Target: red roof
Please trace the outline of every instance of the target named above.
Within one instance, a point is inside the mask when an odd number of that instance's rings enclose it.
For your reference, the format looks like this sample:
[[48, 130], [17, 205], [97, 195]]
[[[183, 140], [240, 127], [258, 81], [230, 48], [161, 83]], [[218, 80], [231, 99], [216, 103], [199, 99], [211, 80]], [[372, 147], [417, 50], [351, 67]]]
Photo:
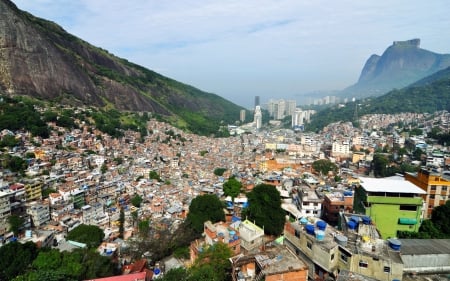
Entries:
[[135, 273], [123, 275], [109, 277], [93, 279], [85, 280], [86, 281], [145, 281], [146, 279], [146, 272], [138, 272], [140, 273]]

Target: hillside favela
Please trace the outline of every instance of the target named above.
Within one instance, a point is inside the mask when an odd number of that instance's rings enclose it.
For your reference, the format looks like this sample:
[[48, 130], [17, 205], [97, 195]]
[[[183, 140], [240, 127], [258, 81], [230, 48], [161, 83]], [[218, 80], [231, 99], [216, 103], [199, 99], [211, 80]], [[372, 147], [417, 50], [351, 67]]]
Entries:
[[[436, 1], [428, 10], [408, 2], [386, 4], [391, 12], [381, 16], [385, 1], [336, 5], [279, 2], [233, 1], [226, 3], [213, 0], [187, 4], [182, 1], [117, 1], [113, 4], [102, 1], [22, 1], [0, 0], [0, 280], [179, 281], [401, 281], [450, 281], [450, 47], [445, 29], [445, 1]], [[435, 21], [441, 25], [434, 34], [428, 24]], [[426, 16], [426, 22], [412, 16], [416, 10]], [[315, 9], [327, 13], [313, 19]], [[365, 28], [366, 37], [359, 37], [359, 28]], [[385, 20], [384, 28], [373, 32]]]

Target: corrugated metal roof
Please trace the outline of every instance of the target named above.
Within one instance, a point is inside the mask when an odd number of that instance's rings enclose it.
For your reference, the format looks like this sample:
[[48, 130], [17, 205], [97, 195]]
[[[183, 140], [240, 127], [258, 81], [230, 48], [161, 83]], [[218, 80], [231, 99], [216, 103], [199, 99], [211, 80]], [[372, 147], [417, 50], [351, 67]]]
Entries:
[[401, 250], [402, 255], [419, 255], [442, 254], [450, 254], [450, 239], [399, 239], [401, 242], [401, 247], [400, 252]]

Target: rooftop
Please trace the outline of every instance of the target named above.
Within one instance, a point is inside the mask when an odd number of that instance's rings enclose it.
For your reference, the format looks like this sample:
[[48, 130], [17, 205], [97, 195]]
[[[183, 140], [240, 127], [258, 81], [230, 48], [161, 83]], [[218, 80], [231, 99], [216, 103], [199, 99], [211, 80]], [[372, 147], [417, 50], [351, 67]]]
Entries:
[[420, 254], [425, 255], [448, 254], [450, 253], [450, 239], [399, 239], [401, 242], [401, 251], [403, 255], [410, 255], [414, 254], [416, 255]]
[[255, 255], [255, 258], [258, 264], [259, 264], [266, 275], [272, 275], [285, 272], [302, 270], [307, 268], [307, 265], [294, 254], [285, 247], [276, 245], [277, 246], [266, 249], [266, 251], [261, 253], [262, 254]]
[[379, 192], [402, 193], [407, 193], [422, 194], [427, 193], [412, 183], [401, 178], [392, 177], [386, 178], [370, 178], [360, 177], [361, 182], [361, 186], [367, 191], [372, 192]]

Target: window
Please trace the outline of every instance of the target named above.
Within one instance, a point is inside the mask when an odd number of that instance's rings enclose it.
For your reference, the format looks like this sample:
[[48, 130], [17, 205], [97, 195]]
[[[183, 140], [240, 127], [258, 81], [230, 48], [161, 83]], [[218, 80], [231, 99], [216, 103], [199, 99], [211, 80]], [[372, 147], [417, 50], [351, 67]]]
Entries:
[[436, 190], [436, 185], [431, 185], [431, 190], [435, 190], [434, 191]]
[[314, 206], [318, 206], [318, 203], [314, 203]]
[[400, 205], [399, 209], [403, 211], [417, 211], [417, 206], [413, 205]]
[[341, 253], [340, 258], [343, 262], [347, 263], [348, 259], [348, 258], [345, 254]]
[[447, 186], [442, 186], [441, 190], [443, 191], [447, 191]]
[[334, 254], [335, 253], [331, 254], [331, 261], [333, 261], [335, 256]]
[[300, 237], [300, 231], [299, 230], [295, 230], [295, 237]]
[[308, 249], [312, 249], [312, 243], [308, 241], [307, 242], [307, 247]]
[[433, 194], [431, 194], [429, 198], [431, 199], [435, 199], [435, 195]]
[[364, 261], [359, 261], [359, 267], [366, 268], [368, 268], [368, 263]]
[[384, 266], [383, 271], [386, 273], [390, 273], [390, 269], [391, 271], [390, 267], [386, 266]]

